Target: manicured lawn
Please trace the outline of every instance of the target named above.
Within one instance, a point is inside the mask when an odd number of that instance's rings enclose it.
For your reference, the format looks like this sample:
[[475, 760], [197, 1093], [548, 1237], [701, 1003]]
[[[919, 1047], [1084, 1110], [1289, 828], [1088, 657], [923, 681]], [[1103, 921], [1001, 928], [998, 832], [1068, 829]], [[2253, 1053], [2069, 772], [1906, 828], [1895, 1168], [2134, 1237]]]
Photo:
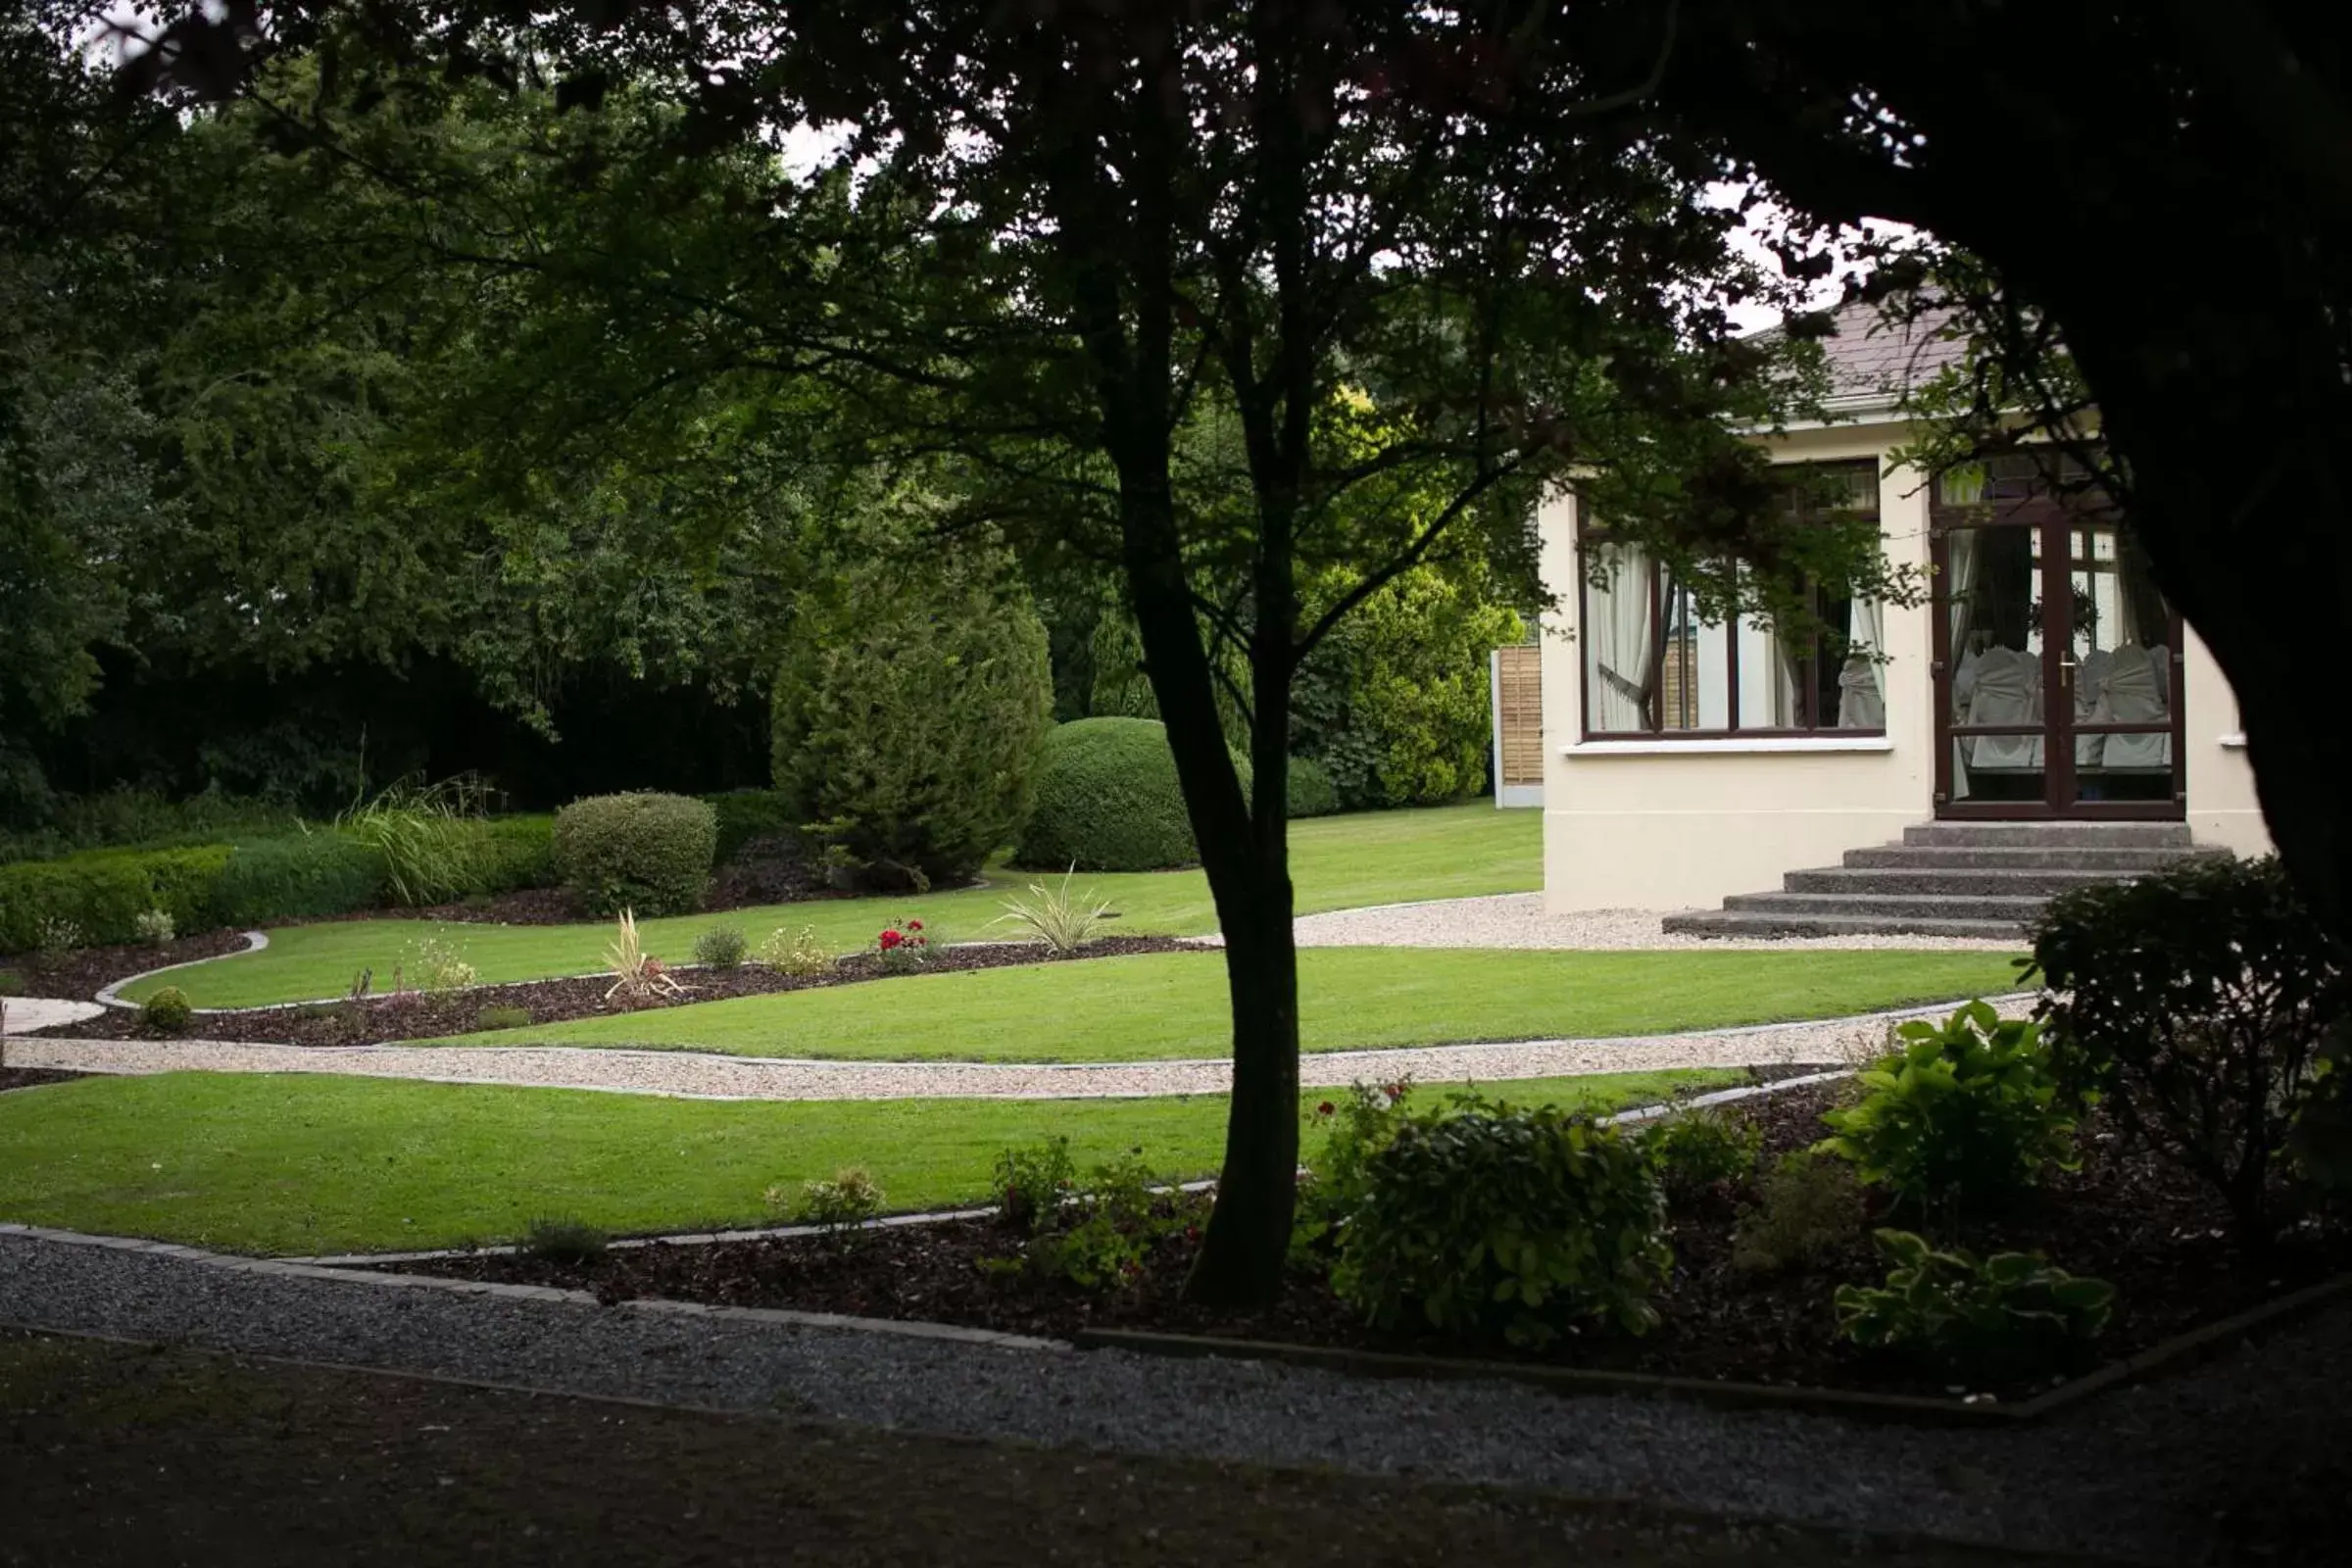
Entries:
[[[1836, 1016], [2017, 989], [2013, 960], [1998, 953], [1846, 951], [1496, 952], [1478, 950], [1320, 949], [1300, 953], [1301, 1028], [1306, 1051], [1528, 1038], [1636, 1035]], [[1223, 956], [1201, 951], [926, 975], [613, 1015], [461, 1037], [469, 1044], [544, 1044], [700, 1050], [753, 1055], [848, 1058], [1090, 1061], [1224, 1056], [1230, 1048]]]
[[[172, 1074], [141, 1078], [95, 1078], [0, 1095], [0, 1218], [268, 1254], [407, 1250], [514, 1239], [535, 1216], [572, 1215], [619, 1234], [771, 1221], [760, 1195], [862, 1163], [885, 1190], [891, 1208], [910, 1210], [985, 1200], [994, 1158], [1004, 1147], [1065, 1133], [1082, 1166], [1136, 1146], [1169, 1177], [1210, 1174], [1222, 1152], [1224, 1097], [1045, 1102], [954, 1100], [838, 1102], [730, 1102], [300, 1075]], [[1736, 1072], [1673, 1072], [1525, 1081], [1498, 1087], [1506, 1099], [1616, 1109], [1738, 1080]]]
[[[1312, 819], [1294, 825], [1292, 862], [1300, 913], [1385, 904], [1535, 890], [1541, 882], [1541, 813], [1476, 805]], [[411, 919], [328, 922], [272, 931], [267, 952], [208, 962], [125, 991], [134, 1000], [166, 982], [179, 987], [195, 1005], [230, 1007], [342, 996], [362, 969], [372, 968], [378, 990], [388, 984], [408, 946], [431, 930]], [[822, 901], [641, 922], [648, 952], [685, 962], [697, 933], [719, 923], [741, 927], [756, 944], [776, 926], [812, 926], [821, 939], [844, 953], [868, 946], [884, 922], [897, 917], [920, 917], [936, 936], [951, 941], [1004, 937], [1002, 903], [1037, 877], [998, 867], [989, 872], [990, 887], [915, 897]], [[453, 926], [445, 929], [487, 984], [601, 970], [612, 927], [600, 924], [554, 927]], [[1213, 932], [1217, 923], [1201, 872], [1081, 875], [1073, 889], [1097, 888], [1121, 916], [1109, 928], [1118, 933], [1192, 935]]]

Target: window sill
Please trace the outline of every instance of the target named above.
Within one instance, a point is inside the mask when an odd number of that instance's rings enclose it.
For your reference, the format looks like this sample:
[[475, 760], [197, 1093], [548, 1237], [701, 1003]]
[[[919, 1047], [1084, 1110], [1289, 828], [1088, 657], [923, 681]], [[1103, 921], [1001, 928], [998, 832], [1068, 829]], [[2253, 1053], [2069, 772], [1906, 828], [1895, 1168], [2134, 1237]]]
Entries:
[[1592, 740], [1561, 747], [1562, 755], [1570, 757], [1825, 753], [1840, 754], [1892, 752], [1892, 740], [1884, 734], [1823, 735], [1687, 740], [1661, 738]]
[[2218, 736], [2218, 744], [2225, 749], [2237, 750], [2244, 750], [2247, 744], [2245, 735], [2241, 732], [2230, 732]]

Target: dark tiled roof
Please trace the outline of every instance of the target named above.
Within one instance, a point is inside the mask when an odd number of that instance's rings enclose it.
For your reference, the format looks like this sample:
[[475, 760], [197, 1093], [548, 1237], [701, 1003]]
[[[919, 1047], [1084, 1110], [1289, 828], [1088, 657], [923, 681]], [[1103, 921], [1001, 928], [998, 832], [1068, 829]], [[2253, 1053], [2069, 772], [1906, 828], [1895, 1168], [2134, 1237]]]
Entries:
[[1907, 325], [1884, 320], [1877, 305], [1854, 301], [1830, 312], [1835, 331], [1820, 340], [1830, 376], [1830, 398], [1898, 397], [1965, 357], [1965, 343], [1938, 337], [1938, 329], [1950, 318], [1950, 311], [1932, 309]]

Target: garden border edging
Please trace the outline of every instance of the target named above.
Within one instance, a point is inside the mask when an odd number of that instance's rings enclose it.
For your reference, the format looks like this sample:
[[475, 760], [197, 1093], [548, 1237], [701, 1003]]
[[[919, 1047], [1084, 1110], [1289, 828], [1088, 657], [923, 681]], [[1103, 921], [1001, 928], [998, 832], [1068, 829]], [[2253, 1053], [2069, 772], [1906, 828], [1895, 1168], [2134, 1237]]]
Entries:
[[[122, 987], [156, 976], [186, 968], [261, 952], [270, 946], [267, 932], [251, 928], [242, 934], [248, 944], [243, 951], [213, 955], [206, 957], [185, 960], [125, 976], [101, 987], [92, 999], [104, 1006], [136, 1011], [142, 1004], [122, 998], [118, 994]], [[193, 1008], [197, 1013], [238, 1009]]]
[[2189, 1330], [2119, 1361], [2110, 1362], [2014, 1405], [1989, 1399], [1967, 1401], [1811, 1387], [1736, 1383], [1683, 1377], [1132, 1330], [1082, 1328], [1073, 1340], [1079, 1349], [1118, 1349], [1135, 1353], [1268, 1361], [1369, 1376], [1457, 1380], [1494, 1379], [1521, 1383], [1565, 1395], [1622, 1395], [1682, 1399], [1730, 1409], [1778, 1410], [1908, 1424], [1996, 1427], [2027, 1426], [2162, 1371], [2177, 1370], [2230, 1348], [2242, 1338], [2278, 1329], [2341, 1299], [2352, 1298], [2352, 1274], [2344, 1274], [2293, 1292], [2224, 1319]]

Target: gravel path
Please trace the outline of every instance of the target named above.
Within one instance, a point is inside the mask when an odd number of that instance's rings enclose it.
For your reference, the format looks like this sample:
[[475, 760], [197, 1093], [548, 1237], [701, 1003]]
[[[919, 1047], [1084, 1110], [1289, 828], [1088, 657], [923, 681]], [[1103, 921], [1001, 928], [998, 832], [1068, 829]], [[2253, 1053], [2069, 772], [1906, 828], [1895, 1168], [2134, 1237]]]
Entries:
[[0, 997], [0, 1009], [4, 1009], [5, 1032], [12, 1038], [24, 1032], [67, 1025], [97, 1016], [105, 1010], [100, 1004], [88, 1002], [31, 997]]
[[[182, 1070], [322, 1073], [708, 1098], [781, 1100], [864, 1100], [938, 1097], [1027, 1099], [1102, 1098], [1225, 1093], [1230, 1085], [1230, 1062], [1220, 1059], [1097, 1064], [840, 1062], [728, 1056], [695, 1053], [539, 1047], [366, 1047], [333, 1049], [194, 1041], [25, 1040], [13, 1043], [9, 1059], [19, 1066], [136, 1074]], [[1500, 1043], [1308, 1054], [1301, 1060], [1301, 1084], [1319, 1088], [1408, 1076], [1424, 1081], [1515, 1079], [1668, 1068], [1843, 1063], [1871, 1053], [1899, 1019], [1943, 1013], [1941, 1006], [1823, 1021], [1655, 1036]], [[2029, 1010], [2031, 1000], [2017, 997], [2001, 1004], [2014, 1016]]]
[[1821, 1416], [1738, 1412], [1621, 1396], [1565, 1396], [1506, 1384], [1371, 1380], [1254, 1363], [1027, 1348], [579, 1301], [260, 1271], [245, 1262], [0, 1235], [0, 1321], [502, 1381], [541, 1388], [745, 1408], [784, 1408], [857, 1423], [1116, 1450], [1189, 1454], [1547, 1488], [1717, 1510], [2191, 1563], [2242, 1560], [2241, 1552], [2301, 1541], [2344, 1512], [2352, 1408], [2339, 1392], [2352, 1372], [2352, 1311], [2340, 1310], [2173, 1379], [2112, 1396], [2046, 1427], [2004, 1433], [1859, 1426]]
[[2020, 951], [2023, 942], [1896, 935], [1772, 939], [1737, 938], [1719, 939], [1662, 932], [1659, 911], [1607, 910], [1553, 914], [1544, 911], [1541, 894], [1518, 894], [1358, 908], [1301, 916], [1296, 922], [1297, 942], [1309, 947], [1370, 946], [1479, 949], [1621, 950], [1640, 949], [1846, 949]]

